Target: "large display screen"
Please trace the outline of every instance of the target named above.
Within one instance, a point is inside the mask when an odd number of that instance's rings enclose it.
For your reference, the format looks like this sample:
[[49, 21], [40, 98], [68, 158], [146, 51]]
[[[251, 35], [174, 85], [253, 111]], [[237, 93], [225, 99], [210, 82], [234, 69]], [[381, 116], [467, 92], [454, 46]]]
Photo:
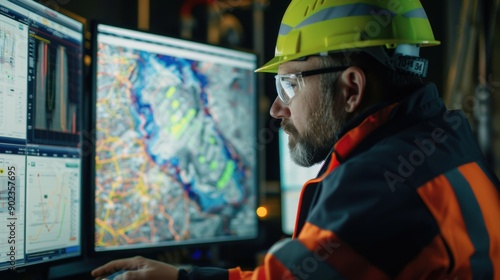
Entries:
[[82, 170], [81, 134], [82, 120], [83, 30], [82, 24], [33, 1], [4, 0], [0, 4], [0, 272], [76, 257], [82, 254], [81, 222]]
[[256, 66], [256, 54], [228, 49], [97, 23], [94, 41], [95, 157], [94, 165], [95, 185], [95, 252], [108, 251], [230, 241], [255, 238], [259, 229], [255, 211], [256, 207], [258, 176], [256, 139], [257, 123], [257, 103], [254, 70]]

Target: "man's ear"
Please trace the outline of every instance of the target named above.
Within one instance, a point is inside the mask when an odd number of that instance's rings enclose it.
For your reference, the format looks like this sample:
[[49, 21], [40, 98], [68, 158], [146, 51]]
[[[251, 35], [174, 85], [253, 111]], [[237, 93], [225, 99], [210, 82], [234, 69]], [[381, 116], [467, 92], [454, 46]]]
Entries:
[[345, 108], [346, 112], [351, 113], [355, 112], [359, 107], [363, 100], [366, 87], [366, 76], [364, 72], [361, 68], [355, 66], [351, 66], [344, 71], [339, 78], [339, 89], [345, 101]]

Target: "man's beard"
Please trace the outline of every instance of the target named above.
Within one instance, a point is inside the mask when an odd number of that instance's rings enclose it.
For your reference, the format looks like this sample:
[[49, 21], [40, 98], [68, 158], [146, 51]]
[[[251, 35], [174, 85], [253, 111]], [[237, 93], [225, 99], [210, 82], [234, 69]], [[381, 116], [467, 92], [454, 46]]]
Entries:
[[[292, 160], [300, 166], [309, 167], [320, 162], [324, 161], [331, 151], [336, 141], [336, 135], [345, 124], [347, 122], [348, 114], [343, 108], [335, 108], [341, 106], [332, 106], [330, 102], [322, 101], [320, 107], [311, 116], [308, 125], [302, 133], [299, 133], [292, 123], [284, 122], [282, 124], [284, 130], [290, 135], [288, 144]], [[339, 104], [337, 99], [335, 103]]]

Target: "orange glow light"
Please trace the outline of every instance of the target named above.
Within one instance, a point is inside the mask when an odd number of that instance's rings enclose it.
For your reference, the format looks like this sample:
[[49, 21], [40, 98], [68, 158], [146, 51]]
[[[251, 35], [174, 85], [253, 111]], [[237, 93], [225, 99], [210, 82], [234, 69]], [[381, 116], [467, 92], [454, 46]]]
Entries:
[[260, 207], [258, 207], [256, 211], [258, 217], [263, 218], [267, 216], [268, 212], [267, 208], [262, 206]]

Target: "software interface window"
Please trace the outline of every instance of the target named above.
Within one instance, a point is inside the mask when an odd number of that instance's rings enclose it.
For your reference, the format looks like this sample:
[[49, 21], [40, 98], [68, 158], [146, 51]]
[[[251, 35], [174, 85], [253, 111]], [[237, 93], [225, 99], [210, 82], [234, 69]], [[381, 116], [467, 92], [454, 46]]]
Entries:
[[0, 6], [0, 222], [0, 271], [22, 267], [34, 264], [81, 255], [81, 139], [80, 135], [81, 125], [80, 106], [82, 90], [82, 25], [68, 18], [48, 13], [45, 7], [32, 1], [1, 1]]

